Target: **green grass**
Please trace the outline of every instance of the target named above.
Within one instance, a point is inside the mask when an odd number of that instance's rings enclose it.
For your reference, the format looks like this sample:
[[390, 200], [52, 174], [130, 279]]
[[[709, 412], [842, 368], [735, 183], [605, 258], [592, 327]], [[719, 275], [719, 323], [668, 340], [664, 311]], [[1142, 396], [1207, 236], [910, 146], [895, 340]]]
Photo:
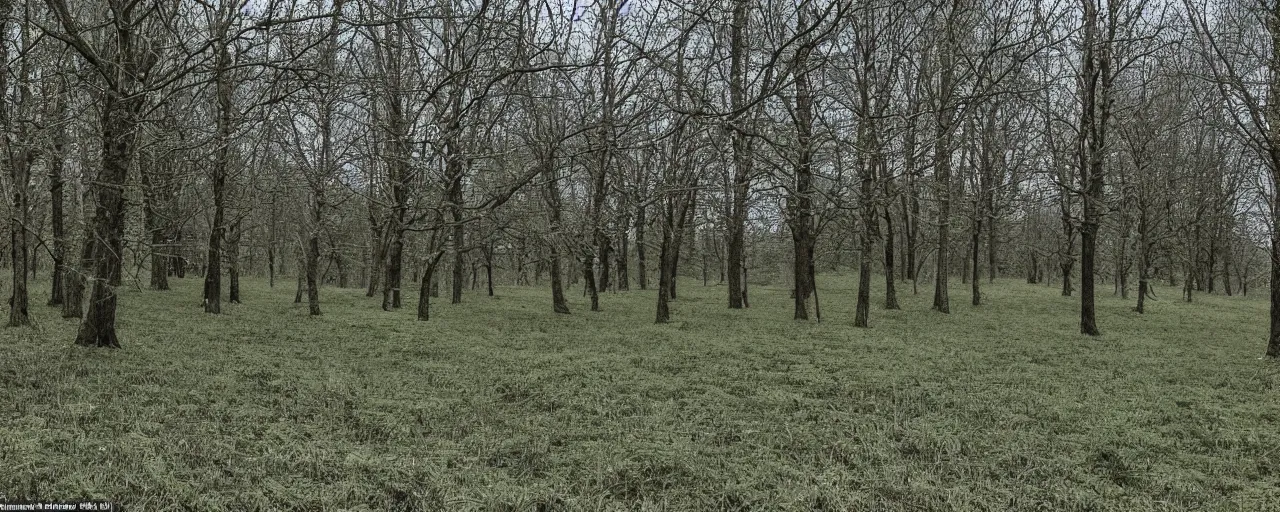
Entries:
[[112, 499], [142, 510], [792, 510], [1280, 510], [1280, 365], [1259, 359], [1266, 340], [1266, 304], [1263, 300], [1201, 296], [1188, 305], [1166, 288], [1144, 317], [1130, 311], [1131, 301], [1099, 296], [1101, 338], [1078, 335], [1078, 299], [1059, 297], [1056, 289], [1009, 280], [986, 286], [987, 305], [973, 308], [956, 282], [952, 315], [929, 312], [930, 296], [902, 294], [903, 311], [872, 310], [872, 329], [852, 328], [853, 278], [845, 275], [820, 276], [823, 323], [794, 323], [785, 289], [755, 288], [750, 311], [728, 311], [722, 289], [684, 280], [671, 325], [653, 325], [653, 291], [602, 295], [603, 313], [588, 313], [580, 293], [572, 295], [573, 316], [553, 316], [547, 289], [503, 287], [493, 299], [469, 292], [460, 306], [435, 301], [431, 322], [416, 322], [412, 308], [387, 314], [358, 290], [323, 289], [324, 317], [312, 318], [292, 300], [292, 281], [272, 290], [259, 280], [246, 281], [244, 305], [229, 305], [220, 317], [199, 312], [199, 280], [175, 280], [172, 292], [124, 290], [119, 321], [123, 351], [72, 347], [75, 324], [58, 318], [53, 308], [37, 307], [38, 329], [0, 329], [0, 493], [11, 499]]

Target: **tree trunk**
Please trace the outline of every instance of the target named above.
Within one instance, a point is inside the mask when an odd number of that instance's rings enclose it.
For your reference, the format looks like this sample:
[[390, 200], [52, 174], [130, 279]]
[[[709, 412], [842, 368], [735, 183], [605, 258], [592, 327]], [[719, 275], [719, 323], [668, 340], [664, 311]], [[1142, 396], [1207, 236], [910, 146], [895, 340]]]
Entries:
[[1224, 244], [1222, 259], [1223, 265], [1223, 291], [1228, 297], [1233, 296], [1230, 265], [1231, 261], [1231, 252], [1230, 243], [1229, 241]]
[[10, 307], [9, 326], [24, 326], [31, 325], [29, 310], [30, 299], [28, 286], [29, 270], [32, 265], [32, 255], [30, 249], [30, 236], [28, 232], [30, 224], [30, 171], [32, 155], [29, 149], [22, 148], [10, 162], [11, 184], [13, 191], [10, 229], [11, 241], [11, 257], [13, 280], [13, 288], [9, 303]]
[[[60, 306], [64, 301], [67, 250], [64, 203], [65, 165], [66, 129], [61, 125], [53, 130], [52, 153], [48, 161], [49, 188], [51, 197], [50, 210], [53, 243], [51, 288], [48, 306]], [[61, 116], [66, 112], [64, 96], [66, 92], [59, 89], [56, 93], [54, 112]]]
[[891, 213], [891, 203], [886, 202], [883, 211], [883, 217], [886, 227], [884, 246], [886, 289], [885, 304], [885, 309], [892, 310], [898, 310], [900, 307], [896, 296], [894, 260], [895, 229]]
[[600, 311], [599, 302], [599, 296], [595, 280], [595, 275], [593, 261], [594, 256], [592, 254], [594, 251], [588, 249], [581, 252], [581, 276], [584, 280], [584, 295], [589, 297], [591, 306], [590, 310], [596, 312]]
[[747, 70], [750, 60], [748, 40], [751, 10], [754, 3], [750, 0], [734, 0], [730, 33], [730, 97], [732, 110], [739, 113], [732, 121], [734, 125], [731, 135], [733, 151], [733, 166], [734, 170], [731, 203], [729, 209], [730, 214], [726, 222], [728, 232], [727, 249], [727, 267], [729, 294], [729, 309], [740, 309], [747, 306], [744, 276], [746, 272], [744, 245], [747, 206], [753, 162], [752, 157], [752, 140], [746, 133], [749, 128], [743, 121], [747, 118]]
[[319, 285], [320, 237], [324, 196], [322, 188], [313, 191], [315, 199], [312, 221], [313, 225], [307, 244], [305, 267], [306, 285], [309, 314], [313, 316], [322, 315], [319, 303]]
[[[121, 278], [125, 217], [125, 205], [124, 190], [134, 155], [135, 138], [140, 121], [138, 115], [145, 102], [145, 96], [138, 94], [125, 94], [108, 88], [104, 95], [102, 127], [102, 168], [97, 178], [90, 185], [94, 202], [94, 218], [90, 229], [95, 243], [89, 244], [91, 265], [88, 281], [91, 288], [86, 312], [81, 322], [75, 343], [79, 345], [118, 348], [120, 344], [115, 329], [117, 297], [114, 284]], [[122, 31], [121, 37], [127, 37], [127, 31]]]
[[1037, 255], [1034, 249], [1029, 252], [1029, 264], [1026, 283], [1031, 284], [1036, 284], [1038, 281], [1038, 267], [1039, 267]]
[[168, 238], [171, 242], [170, 249], [172, 252], [169, 268], [171, 277], [176, 274], [176, 278], [185, 279], [186, 265], [187, 261], [183, 255], [183, 234], [180, 229], [172, 233]]
[[1094, 296], [1095, 280], [1094, 275], [1096, 234], [1098, 229], [1097, 218], [1098, 214], [1094, 200], [1086, 195], [1084, 203], [1084, 219], [1081, 224], [1081, 333], [1092, 336], [1096, 336], [1100, 334], [1096, 324]]
[[980, 272], [981, 268], [980, 261], [980, 242], [983, 223], [981, 217], [982, 212], [976, 212], [971, 241], [972, 257], [971, 263], [972, 279], [971, 278], [972, 305], [977, 306], [981, 305], [980, 283], [981, 279]]
[[392, 238], [386, 251], [384, 268], [385, 272], [382, 291], [383, 295], [382, 309], [386, 311], [400, 308], [402, 304], [401, 293], [401, 285], [403, 277], [403, 267], [404, 233], [398, 223], [394, 226], [388, 227]]
[[1137, 303], [1135, 311], [1140, 314], [1145, 314], [1145, 301], [1150, 291], [1149, 277], [1150, 267], [1150, 258], [1145, 239], [1142, 235], [1145, 223], [1145, 220], [1140, 220], [1140, 243], [1142, 247], [1138, 256], [1139, 260], [1139, 283]]
[[[213, 178], [214, 211], [213, 222], [208, 244], [207, 263], [202, 294], [204, 311], [208, 313], [219, 314], [220, 308], [221, 274], [222, 270], [221, 257], [221, 245], [225, 235], [224, 203], [225, 199], [225, 171], [215, 171]], [[216, 168], [223, 164], [216, 164]]]
[[451, 303], [458, 304], [462, 302], [462, 297], [465, 281], [464, 257], [465, 251], [464, 245], [465, 241], [464, 227], [461, 223], [461, 211], [459, 209], [455, 216], [455, 225], [452, 231], [452, 246], [453, 260], [452, 264]]
[[228, 299], [228, 303], [241, 304], [240, 273], [240, 241], [242, 236], [241, 227], [241, 220], [238, 219], [231, 225], [229, 237], [227, 241], [228, 276], [229, 280]]
[[[993, 196], [994, 190], [987, 190], [988, 197], [986, 207], [986, 226], [987, 242], [986, 247], [988, 263], [988, 277], [989, 283], [994, 283], [998, 272], [997, 247], [997, 237]], [[994, 188], [995, 184], [991, 182], [990, 186]]]
[[421, 274], [421, 281], [416, 315], [417, 321], [430, 321], [430, 305], [431, 291], [434, 286], [433, 277], [435, 273], [434, 265], [429, 265], [427, 269]]
[[295, 268], [296, 282], [296, 289], [294, 303], [298, 304], [302, 303], [306, 286], [305, 287], [306, 266], [305, 259], [299, 258], [297, 268]]
[[617, 284], [616, 289], [620, 291], [629, 291], [630, 275], [628, 266], [628, 262], [630, 251], [629, 243], [628, 228], [631, 224], [631, 216], [629, 210], [624, 209], [623, 217], [620, 223], [618, 237], [620, 247], [616, 257]]
[[[794, 320], [805, 320], [809, 319], [807, 303], [812, 293], [811, 273], [814, 236], [812, 197], [813, 191], [813, 89], [808, 69], [809, 50], [803, 44], [794, 57], [794, 65], [802, 71], [795, 72], [795, 122], [798, 156], [794, 167], [795, 178], [793, 195], [787, 200], [791, 210], [791, 228], [793, 239]], [[864, 176], [863, 191], [864, 212], [870, 210], [873, 201], [868, 193], [872, 177]], [[797, 22], [798, 27], [807, 25], [807, 17], [802, 9]], [[858, 297], [862, 300], [862, 287]], [[863, 128], [864, 135], [870, 132]]]
[[[83, 301], [87, 286], [86, 275], [93, 266], [93, 235], [92, 218], [85, 223], [85, 235], [83, 239], [78, 267], [67, 273], [65, 277], [64, 294], [61, 314], [63, 318], [82, 318], [84, 309]], [[92, 199], [92, 187], [86, 198]]]
[[670, 319], [669, 301], [673, 299], [673, 292], [675, 288], [673, 282], [676, 278], [678, 252], [681, 244], [686, 220], [694, 191], [690, 191], [686, 194], [679, 194], [665, 199], [659, 273], [659, 290], [656, 313], [655, 323], [668, 323]]
[[[11, 242], [12, 292], [9, 302], [10, 310], [8, 326], [31, 326], [30, 310], [29, 275], [34, 264], [31, 246], [30, 171], [36, 154], [30, 147], [33, 128], [30, 121], [21, 119], [14, 123], [9, 114], [7, 75], [11, 72], [8, 68], [8, 41], [0, 42], [0, 60], [6, 61], [5, 77], [0, 79], [0, 136], [9, 140], [5, 146], [12, 197], [9, 231]], [[32, 57], [20, 58], [17, 74], [20, 82], [13, 85], [17, 92], [15, 106], [21, 111], [33, 111], [31, 86], [28, 82], [32, 80], [31, 65]], [[18, 30], [22, 43], [14, 42], [24, 53], [34, 47], [29, 27], [25, 22]], [[9, 1], [0, 3], [0, 30], [7, 40], [10, 35], [6, 21], [9, 15]], [[13, 124], [17, 124], [16, 137], [11, 138], [9, 131]], [[28, 117], [20, 112], [20, 117]]]
[[[1266, 356], [1280, 359], [1280, 191], [1280, 165], [1280, 148], [1272, 149], [1272, 181], [1273, 185], [1272, 204], [1272, 228], [1270, 254], [1271, 258], [1270, 287], [1270, 333]], [[1280, 132], [1280, 103], [1273, 106], [1269, 104], [1271, 116], [1269, 118], [1273, 132]], [[1280, 38], [1280, 26], [1272, 28], [1273, 38]], [[1273, 78], [1271, 87], [1273, 92], [1280, 92], [1280, 87]], [[1273, 16], [1270, 23], [1280, 25], [1280, 21]], [[1280, 53], [1280, 47], [1273, 48], [1273, 52]], [[1280, 69], [1271, 71], [1276, 74]]]
[[935, 146], [935, 168], [938, 202], [938, 223], [935, 286], [934, 297], [932, 309], [944, 313], [949, 313], [948, 280], [950, 269], [949, 251], [950, 239], [949, 235], [950, 227], [951, 159], [949, 139], [949, 127], [940, 125], [938, 131], [938, 139]]
[[[8, 326], [31, 326], [30, 310], [30, 297], [28, 283], [30, 270], [33, 265], [30, 243], [31, 238], [29, 233], [31, 221], [30, 198], [30, 171], [35, 154], [26, 146], [30, 141], [22, 141], [20, 148], [15, 151], [9, 162], [12, 192], [10, 232], [11, 246], [12, 282], [13, 288], [9, 302], [10, 312]], [[20, 95], [26, 97], [22, 102], [29, 103], [29, 92], [25, 92]], [[28, 86], [20, 84], [19, 88], [25, 91], [29, 90]]]
[[[869, 161], [861, 166], [861, 191], [860, 199], [862, 203], [861, 220], [862, 228], [857, 238], [860, 242], [859, 253], [859, 273], [854, 323], [854, 327], [869, 327], [871, 275], [875, 240], [878, 236], [878, 227], [879, 221], [876, 211], [873, 185], [875, 181], [879, 158], [877, 150], [872, 149]], [[866, 147], [875, 147], [877, 143], [869, 127], [862, 137]]]
[[150, 288], [154, 290], [169, 290], [168, 276], [170, 272], [169, 265], [172, 259], [168, 252], [168, 227], [162, 223], [157, 208], [156, 202], [160, 200], [162, 192], [159, 184], [155, 182], [157, 176], [151, 176], [155, 171], [156, 165], [165, 165], [148, 158], [145, 166], [142, 170], [141, 174], [144, 191], [144, 223], [150, 235], [150, 258], [151, 262], [150, 283]]
[[[558, 172], [555, 167], [555, 153], [544, 156], [540, 163], [545, 181], [544, 197], [547, 207], [549, 218], [549, 230], [550, 234], [548, 248], [550, 258], [548, 271], [551, 282], [553, 305], [553, 311], [558, 314], [570, 314], [564, 292], [559, 245], [561, 237], [561, 195], [558, 180]], [[643, 287], [643, 276], [641, 282]]]
[[483, 249], [484, 267], [486, 272], [487, 288], [487, 296], [494, 297], [493, 271], [494, 262], [493, 259], [493, 253], [494, 251], [493, 242], [489, 242]]
[[450, 243], [453, 260], [451, 267], [451, 304], [461, 304], [464, 281], [463, 257], [465, 253], [465, 227], [462, 222], [464, 197], [463, 192], [463, 178], [466, 171], [466, 164], [456, 142], [450, 141], [446, 147], [447, 158], [446, 163], [448, 182], [448, 209], [452, 223], [450, 233]]
[[[1269, 158], [1272, 186], [1271, 200], [1270, 295], [1270, 327], [1266, 356], [1273, 358], [1280, 358], [1280, 143], [1280, 101], [1266, 101], [1265, 119], [1268, 130], [1267, 139], [1270, 143]], [[1265, 19], [1267, 28], [1271, 39], [1271, 52], [1267, 70], [1270, 76], [1268, 91], [1268, 97], [1272, 99], [1280, 97], [1280, 4], [1272, 3]]]
[[665, 211], [660, 249], [659, 281], [655, 323], [668, 323], [670, 318], [669, 300], [670, 288], [668, 281], [673, 277], [669, 267], [672, 238], [672, 212], [671, 199], [666, 199]]
[[216, 50], [216, 67], [214, 71], [216, 90], [217, 122], [216, 144], [211, 178], [214, 212], [208, 246], [207, 264], [204, 283], [203, 302], [205, 313], [220, 314], [222, 258], [222, 244], [226, 237], [225, 211], [226, 207], [226, 182], [230, 169], [230, 157], [231, 138], [234, 128], [232, 124], [232, 98], [234, 91], [229, 74], [231, 63], [229, 42], [222, 38], [221, 44]]
[[[1099, 203], [1103, 202], [1105, 136], [1110, 113], [1111, 57], [1109, 40], [1097, 41], [1098, 15], [1095, 3], [1085, 1], [1083, 63], [1081, 72], [1083, 88], [1082, 113], [1079, 138], [1082, 199], [1081, 244], [1081, 333], [1092, 336], [1100, 335], [1095, 316], [1094, 279], [1096, 240], [1101, 214]], [[1113, 12], [1108, 18], [1108, 23], [1116, 23]]]
[[598, 251], [600, 264], [599, 275], [597, 282], [597, 292], [604, 292], [610, 289], [612, 269], [610, 263], [612, 256], [612, 244], [605, 230], [602, 230], [601, 237], [603, 241], [599, 244]]
[[[949, 313], [948, 275], [951, 271], [950, 248], [951, 203], [952, 185], [952, 138], [954, 134], [954, 107], [950, 105], [954, 79], [953, 50], [948, 43], [940, 51], [941, 55], [939, 65], [940, 76], [938, 89], [942, 94], [938, 100], [940, 107], [936, 113], [934, 155], [936, 202], [938, 206], [938, 219], [935, 288], [932, 309], [944, 313]], [[953, 4], [953, 11], [958, 7]], [[948, 31], [952, 29], [949, 22]]]
[[647, 278], [646, 259], [645, 241], [646, 213], [647, 207], [642, 204], [637, 210], [635, 223], [636, 239], [635, 243], [637, 256], [637, 280], [640, 290], [646, 290], [648, 282]]

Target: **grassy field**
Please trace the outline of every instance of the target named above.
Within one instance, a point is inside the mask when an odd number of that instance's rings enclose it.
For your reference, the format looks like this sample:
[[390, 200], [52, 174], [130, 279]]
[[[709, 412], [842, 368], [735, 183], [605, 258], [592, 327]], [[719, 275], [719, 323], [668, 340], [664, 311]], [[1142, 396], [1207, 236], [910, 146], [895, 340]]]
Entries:
[[872, 329], [852, 329], [853, 279], [847, 275], [820, 276], [823, 323], [793, 323], [786, 289], [756, 288], [749, 311], [728, 311], [722, 286], [705, 288], [686, 279], [670, 325], [653, 325], [654, 292], [602, 295], [603, 313], [588, 313], [580, 293], [572, 297], [570, 316], [553, 316], [546, 288], [499, 288], [495, 299], [469, 292], [461, 306], [435, 302], [432, 322], [415, 322], [412, 307], [388, 314], [359, 290], [323, 289], [324, 317], [312, 318], [292, 300], [292, 281], [271, 291], [264, 281], [247, 280], [244, 305], [230, 305], [220, 317], [200, 313], [198, 279], [176, 280], [173, 292], [123, 291], [119, 324], [124, 350], [85, 349], [71, 345], [75, 325], [38, 306], [38, 329], [0, 329], [0, 494], [10, 499], [111, 499], [137, 510], [1084, 510], [1280, 510], [1280, 365], [1259, 359], [1267, 336], [1264, 298], [1199, 297], [1190, 305], [1166, 288], [1144, 317], [1110, 294], [1099, 298], [1101, 338], [1077, 335], [1078, 299], [1060, 297], [1056, 289], [1009, 280], [986, 286], [987, 306], [972, 307], [958, 282], [951, 316], [928, 311], [930, 296], [903, 294], [903, 311], [873, 310]]

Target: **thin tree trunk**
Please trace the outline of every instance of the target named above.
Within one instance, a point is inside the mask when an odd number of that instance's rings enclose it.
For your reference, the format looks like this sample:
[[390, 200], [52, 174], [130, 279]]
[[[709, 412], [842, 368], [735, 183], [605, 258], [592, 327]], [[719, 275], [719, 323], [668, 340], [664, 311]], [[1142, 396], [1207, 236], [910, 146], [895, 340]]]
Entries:
[[237, 219], [231, 226], [230, 234], [227, 246], [228, 268], [229, 287], [228, 292], [228, 303], [241, 304], [240, 271], [240, 241], [242, 236], [241, 227], [241, 220]]
[[[67, 249], [64, 204], [66, 129], [61, 123], [59, 127], [54, 129], [52, 144], [52, 152], [48, 161], [49, 188], [51, 197], [50, 210], [53, 243], [51, 288], [48, 306], [58, 306], [64, 303]], [[66, 92], [60, 88], [55, 91], [55, 104], [53, 111], [60, 116], [65, 114]]]
[[981, 279], [980, 273], [981, 269], [980, 260], [980, 241], [983, 224], [981, 217], [981, 212], [977, 212], [971, 235], [971, 240], [972, 258], [970, 267], [972, 272], [971, 286], [972, 298], [972, 305], [977, 306], [981, 305], [980, 283]]
[[640, 290], [646, 290], [648, 282], [646, 264], [645, 229], [647, 223], [646, 216], [647, 207], [642, 204], [637, 210], [635, 225], [636, 237], [635, 241], [637, 257], [637, 280]]
[[[936, 113], [934, 155], [935, 187], [938, 218], [935, 287], [932, 309], [942, 313], [949, 313], [948, 277], [951, 271], [950, 244], [952, 177], [952, 152], [951, 143], [954, 132], [954, 107], [950, 105], [954, 80], [953, 55], [954, 50], [949, 42], [941, 50], [939, 66], [940, 76], [938, 89], [942, 96], [937, 100], [940, 107]], [[958, 1], [952, 4], [952, 17], [959, 8]], [[948, 32], [953, 31], [952, 23], [948, 23]]]
[[150, 289], [162, 291], [169, 289], [168, 276], [170, 272], [169, 267], [172, 258], [168, 253], [168, 242], [167, 237], [170, 230], [161, 222], [156, 203], [160, 198], [161, 192], [160, 185], [155, 182], [155, 177], [149, 176], [155, 172], [156, 165], [164, 165], [149, 158], [147, 164], [142, 170], [141, 174], [144, 191], [144, 223], [150, 235], [150, 258], [151, 262], [150, 283]]
[[421, 274], [421, 283], [417, 308], [417, 321], [430, 321], [430, 299], [432, 295], [431, 291], [434, 287], [433, 277], [435, 273], [434, 264], [429, 264], [427, 269]]
[[[548, 246], [549, 256], [549, 278], [551, 282], [553, 306], [553, 311], [558, 314], [570, 314], [565, 295], [561, 265], [561, 258], [558, 244], [561, 236], [561, 194], [558, 181], [559, 177], [555, 165], [555, 155], [553, 151], [550, 155], [546, 155], [540, 163], [545, 181], [546, 181], [544, 199], [548, 208], [550, 237]], [[641, 282], [643, 287], [643, 276]]]
[[494, 249], [492, 240], [482, 249], [484, 260], [484, 266], [486, 273], [487, 289], [487, 293], [490, 297], [494, 296], [493, 269], [494, 265], [493, 256]]
[[745, 276], [746, 272], [745, 255], [745, 229], [747, 206], [753, 162], [752, 157], [752, 141], [747, 135], [743, 120], [747, 115], [743, 112], [747, 107], [747, 70], [750, 60], [748, 40], [751, 11], [754, 4], [751, 0], [734, 0], [730, 40], [730, 97], [733, 110], [740, 113], [733, 121], [736, 126], [731, 133], [734, 170], [730, 214], [726, 221], [728, 232], [727, 262], [729, 309], [747, 308]]
[[894, 251], [895, 245], [895, 229], [891, 211], [890, 203], [887, 202], [883, 209], [883, 216], [886, 227], [884, 246], [886, 289], [885, 304], [885, 309], [892, 310], [898, 310], [900, 308], [896, 294], [894, 261], [895, 257]]
[[620, 245], [616, 258], [617, 283], [616, 289], [620, 291], [629, 291], [630, 277], [628, 262], [630, 251], [630, 245], [628, 233], [628, 228], [631, 224], [631, 218], [630, 211], [624, 207], [623, 217], [619, 226], [618, 238]]

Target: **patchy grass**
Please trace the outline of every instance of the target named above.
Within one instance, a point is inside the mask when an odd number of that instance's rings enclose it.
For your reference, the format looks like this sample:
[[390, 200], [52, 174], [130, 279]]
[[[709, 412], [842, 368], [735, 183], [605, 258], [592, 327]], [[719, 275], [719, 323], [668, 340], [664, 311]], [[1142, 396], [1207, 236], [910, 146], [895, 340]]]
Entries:
[[1266, 337], [1266, 304], [1263, 300], [1200, 296], [1193, 305], [1177, 301], [1178, 291], [1164, 289], [1145, 317], [1130, 311], [1131, 301], [1099, 297], [1101, 338], [1077, 335], [1078, 299], [1058, 297], [1057, 289], [1009, 280], [985, 285], [987, 305], [972, 307], [958, 282], [951, 316], [929, 312], [929, 296], [902, 294], [904, 311], [873, 310], [872, 329], [852, 329], [853, 278], [842, 275], [821, 276], [823, 323], [793, 323], [786, 289], [755, 288], [750, 311], [728, 311], [723, 289], [684, 281], [670, 325], [653, 325], [654, 292], [605, 293], [602, 313], [589, 313], [581, 296], [572, 297], [573, 316], [553, 316], [546, 289], [504, 287], [494, 299], [469, 292], [461, 306], [435, 302], [432, 322], [415, 322], [412, 307], [387, 314], [358, 290], [323, 289], [324, 317], [312, 318], [292, 302], [291, 281], [271, 291], [262, 280], [247, 280], [244, 305], [229, 305], [221, 317], [200, 313], [198, 279], [176, 280], [173, 292], [123, 291], [120, 323], [123, 351], [72, 347], [75, 325], [38, 306], [38, 329], [0, 329], [0, 493], [11, 499], [112, 499], [138, 510], [913, 510], [1280, 510], [1280, 365], [1259, 359]]

